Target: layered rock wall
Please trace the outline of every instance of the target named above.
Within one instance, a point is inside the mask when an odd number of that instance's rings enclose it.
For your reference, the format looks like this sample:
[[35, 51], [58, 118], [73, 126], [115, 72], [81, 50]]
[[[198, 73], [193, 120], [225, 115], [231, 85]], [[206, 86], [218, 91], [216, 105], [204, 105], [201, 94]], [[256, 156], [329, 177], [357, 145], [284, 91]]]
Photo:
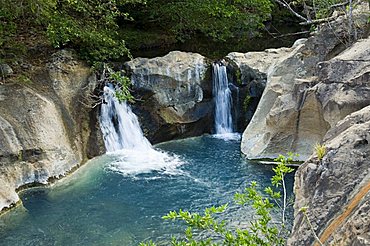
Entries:
[[[296, 172], [294, 190], [296, 197], [294, 208], [295, 218], [292, 232], [287, 245], [319, 245], [312, 232], [306, 217], [300, 212], [301, 208], [307, 208], [307, 216], [316, 234], [324, 245], [370, 245], [370, 222], [369, 218], [370, 170], [369, 162], [370, 148], [370, 93], [370, 40], [368, 32], [369, 5], [365, 3], [358, 5], [354, 13], [358, 35], [363, 38], [354, 43], [348, 41], [354, 38], [348, 34], [348, 21], [344, 15], [333, 22], [321, 25], [312, 37], [305, 40], [300, 40], [290, 48], [275, 49], [244, 54], [236, 53], [229, 54], [230, 59], [235, 61], [241, 69], [254, 69], [267, 75], [267, 85], [256, 112], [244, 133], [241, 146], [242, 152], [249, 158], [275, 158], [278, 154], [292, 151], [300, 154], [301, 160], [307, 160]], [[328, 151], [322, 160], [312, 153], [315, 143], [323, 143]]]
[[370, 106], [369, 106], [346, 117], [340, 121], [325, 135], [324, 144], [327, 149], [327, 154], [320, 161], [314, 153], [298, 170], [295, 176], [295, 192], [296, 198], [294, 207], [295, 211], [294, 227], [287, 245], [318, 245], [307, 221], [299, 210], [303, 207], [308, 207], [307, 213], [314, 230], [324, 245], [370, 245], [370, 221], [369, 217], [370, 209], [369, 199], [370, 193], [370, 167], [369, 163], [370, 151]]
[[[268, 158], [275, 158], [278, 154], [292, 151], [300, 154], [300, 159], [304, 160], [310, 156], [314, 144], [321, 141], [326, 132], [339, 120], [351, 113], [369, 104], [368, 89], [368, 53], [369, 41], [365, 40], [350, 48], [345, 52], [338, 56], [337, 55], [346, 49], [346, 43], [349, 38], [348, 33], [348, 23], [343, 16], [331, 23], [322, 25], [314, 35], [306, 40], [299, 40], [293, 47], [243, 54], [230, 53], [229, 57], [242, 67], [249, 67], [267, 74], [267, 85], [255, 114], [243, 135], [241, 150], [249, 159]], [[368, 6], [364, 5], [355, 12], [359, 34], [365, 35], [364, 31], [368, 21]]]
[[52, 178], [61, 176], [83, 163], [88, 158], [102, 153], [100, 132], [95, 118], [91, 117], [92, 109], [88, 107], [90, 94], [95, 89], [96, 79], [86, 64], [77, 60], [72, 52], [64, 50], [54, 54], [47, 66], [36, 71], [31, 80], [26, 84], [21, 82], [15, 83], [6, 83], [0, 86], [0, 209], [11, 206], [19, 200], [16, 190], [25, 185], [36, 183], [47, 183]]

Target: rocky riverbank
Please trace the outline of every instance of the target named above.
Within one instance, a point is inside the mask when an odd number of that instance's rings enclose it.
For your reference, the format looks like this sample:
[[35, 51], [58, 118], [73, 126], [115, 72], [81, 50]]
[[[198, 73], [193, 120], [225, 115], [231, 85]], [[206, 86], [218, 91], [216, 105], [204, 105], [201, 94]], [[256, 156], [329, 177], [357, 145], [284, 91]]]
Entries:
[[99, 143], [100, 135], [100, 130], [97, 124], [97, 117], [91, 117], [97, 113], [90, 107], [88, 95], [92, 94], [96, 86], [96, 77], [85, 63], [77, 59], [73, 52], [65, 50], [56, 53], [52, 56], [49, 63], [44, 67], [35, 69], [31, 80], [6, 83], [0, 86], [0, 188], [0, 209], [8, 207], [18, 202], [19, 198], [16, 191], [23, 186], [35, 183], [47, 184], [51, 179], [61, 177], [90, 158], [105, 152]]

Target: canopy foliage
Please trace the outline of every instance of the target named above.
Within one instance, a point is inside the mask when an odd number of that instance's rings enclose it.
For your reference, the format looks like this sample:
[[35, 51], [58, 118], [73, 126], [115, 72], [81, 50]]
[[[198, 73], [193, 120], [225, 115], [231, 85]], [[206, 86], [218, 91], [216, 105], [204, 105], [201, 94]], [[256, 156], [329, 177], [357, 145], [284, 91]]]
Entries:
[[48, 37], [49, 42], [56, 48], [67, 47], [72, 47], [78, 50], [83, 57], [92, 61], [103, 61], [120, 57], [129, 54], [124, 42], [120, 39], [117, 32], [119, 28], [117, 21], [118, 17], [126, 18], [127, 14], [119, 9], [119, 7], [129, 3], [143, 3], [143, 0], [14, 0], [0, 0], [0, 29], [1, 33], [0, 46], [6, 45], [16, 36], [22, 32], [30, 32], [33, 28], [41, 32]]
[[168, 30], [180, 40], [185, 40], [197, 33], [201, 33], [215, 40], [226, 40], [232, 38], [237, 38], [255, 35], [263, 26], [263, 22], [269, 18], [271, 13], [272, 3], [268, 0], [185, 0], [151, 0], [141, 7], [138, 12], [136, 7], [128, 10], [136, 21], [136, 25], [146, 26], [150, 25], [159, 27], [164, 30]]
[[[36, 31], [48, 39], [48, 42], [56, 48], [69, 47], [76, 48], [85, 59], [92, 61], [106, 61], [130, 55], [124, 41], [133, 29], [139, 32], [146, 30], [154, 30], [159, 33], [167, 35], [179, 41], [187, 40], [199, 34], [214, 40], [244, 40], [248, 37], [255, 37], [264, 26], [264, 22], [270, 19], [274, 4], [283, 6], [298, 17], [306, 21], [328, 15], [334, 10], [333, 6], [339, 4], [340, 0], [251, 0], [115, 0], [0, 0], [0, 47], [12, 44], [15, 38], [21, 33]], [[143, 38], [134, 38], [135, 42], [141, 42]]]
[[254, 35], [263, 27], [263, 22], [270, 17], [272, 3], [268, 0], [205, 0], [201, 1], [195, 0], [147, 0], [32, 0], [0, 0], [0, 45], [3, 46], [9, 43], [20, 32], [35, 27], [45, 35], [53, 46], [57, 48], [66, 47], [72, 47], [78, 50], [83, 57], [95, 61], [101, 61], [118, 58], [129, 54], [124, 41], [117, 30], [124, 30], [125, 25], [143, 26], [156, 29], [164, 30], [174, 36], [179, 40], [184, 40], [190, 38], [198, 32], [217, 40], [223, 40]]

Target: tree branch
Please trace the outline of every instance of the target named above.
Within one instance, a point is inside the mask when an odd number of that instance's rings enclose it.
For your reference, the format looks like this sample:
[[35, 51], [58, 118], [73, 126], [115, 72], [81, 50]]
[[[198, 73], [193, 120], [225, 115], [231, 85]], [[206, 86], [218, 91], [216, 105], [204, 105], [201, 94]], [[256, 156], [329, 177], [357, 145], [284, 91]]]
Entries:
[[343, 13], [339, 13], [341, 14], [325, 18], [317, 19], [309, 21], [298, 23], [301, 25], [305, 25], [318, 24], [331, 21], [335, 20], [339, 15], [343, 15]]
[[270, 33], [270, 35], [274, 38], [279, 38], [291, 36], [300, 35], [307, 34], [311, 32], [309, 31], [302, 31], [300, 32], [290, 33], [278, 35], [279, 36], [274, 36], [274, 33]]
[[336, 8], [345, 6], [349, 4], [349, 1], [346, 1], [346, 2], [335, 4], [330, 6], [329, 8]]
[[308, 19], [299, 14], [294, 10], [291, 7], [285, 0], [273, 0], [276, 2], [286, 8], [293, 14], [300, 19], [306, 22], [308, 21]]
[[[304, 10], [304, 11], [307, 16], [308, 17], [305, 17], [301, 15], [293, 9], [292, 8], [287, 1], [283, 0], [274, 0], [274, 1], [287, 9], [293, 14], [300, 19], [304, 21], [298, 24], [302, 25], [306, 25], [317, 24], [326, 22], [334, 20], [338, 17], [338, 15], [325, 18], [311, 20], [310, 13], [309, 9], [313, 9], [311, 8], [313, 7], [306, 5], [305, 1], [303, 2]], [[345, 1], [345, 2], [334, 4], [327, 8], [332, 9], [347, 6], [352, 1]]]

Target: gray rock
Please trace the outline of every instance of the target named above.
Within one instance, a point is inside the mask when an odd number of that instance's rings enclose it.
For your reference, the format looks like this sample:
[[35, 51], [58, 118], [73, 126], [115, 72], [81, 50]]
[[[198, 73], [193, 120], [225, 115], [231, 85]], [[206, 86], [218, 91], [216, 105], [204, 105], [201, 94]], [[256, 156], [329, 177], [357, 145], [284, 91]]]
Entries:
[[97, 119], [89, 116], [94, 114], [93, 109], [83, 106], [89, 104], [89, 95], [94, 91], [96, 81], [88, 66], [75, 58], [72, 52], [62, 51], [54, 55], [46, 68], [39, 71], [32, 78], [32, 83], [26, 86], [20, 84], [10, 84], [0, 85], [0, 209], [10, 206], [20, 200], [15, 190], [27, 184], [38, 183], [48, 183], [51, 178], [57, 178], [66, 174], [74, 168], [85, 162], [88, 158], [102, 153], [104, 149], [96, 146], [103, 146], [99, 134], [100, 130], [97, 125]]
[[11, 67], [7, 64], [0, 64], [0, 77], [6, 77], [13, 74], [13, 71]]
[[145, 58], [137, 58], [125, 64], [127, 70], [131, 77], [136, 97], [143, 99], [133, 105], [134, 110], [141, 120], [141, 124], [145, 134], [154, 143], [175, 138], [198, 135], [211, 130], [212, 126], [212, 113], [213, 109], [212, 98], [212, 91], [209, 66], [210, 64], [206, 58], [198, 54], [173, 51], [163, 57], [149, 59]]
[[[314, 143], [321, 141], [326, 132], [339, 120], [370, 103], [368, 91], [369, 81], [368, 63], [369, 57], [369, 39], [362, 41], [346, 49], [342, 42], [347, 39], [347, 23], [342, 16], [335, 21], [321, 26], [315, 35], [305, 40], [301, 40], [290, 48], [275, 49], [244, 54], [230, 54], [229, 56], [242, 66], [247, 66], [267, 74], [267, 85], [258, 107], [250, 123], [244, 132], [241, 147], [242, 152], [249, 158], [253, 159], [260, 158], [275, 158], [278, 154], [292, 151], [300, 154], [300, 159], [304, 160], [311, 154]], [[368, 6], [364, 6], [355, 13], [358, 22], [359, 34], [366, 26]]]
[[327, 148], [327, 153], [321, 161], [313, 154], [298, 170], [295, 175], [295, 185], [294, 189], [296, 197], [294, 208], [295, 212], [295, 219], [292, 233], [288, 241], [288, 245], [314, 245], [314, 237], [299, 210], [302, 207], [308, 206], [308, 216], [316, 233], [325, 245], [368, 245], [370, 236], [370, 221], [368, 216], [370, 212], [370, 206], [369, 202], [370, 196], [370, 168], [368, 164], [370, 153], [370, 106], [369, 106], [346, 117], [337, 123], [325, 136], [324, 144]]

